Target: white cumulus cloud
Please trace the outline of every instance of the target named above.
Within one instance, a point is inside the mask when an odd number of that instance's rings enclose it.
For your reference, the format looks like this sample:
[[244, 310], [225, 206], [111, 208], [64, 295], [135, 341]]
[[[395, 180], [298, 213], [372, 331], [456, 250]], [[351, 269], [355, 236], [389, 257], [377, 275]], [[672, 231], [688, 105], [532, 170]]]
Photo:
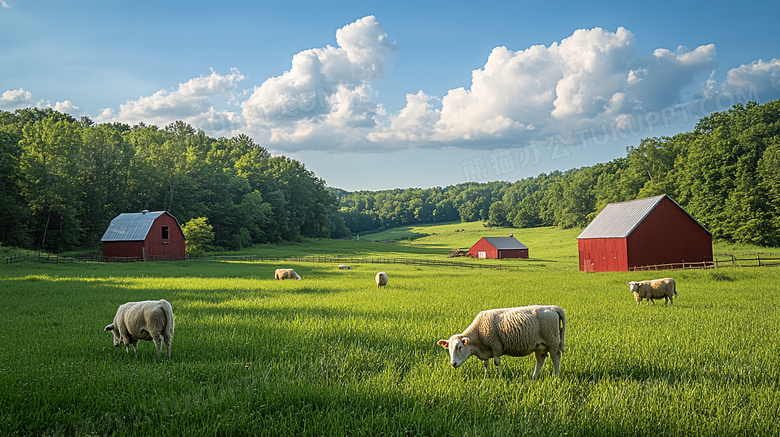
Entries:
[[52, 106], [47, 104], [46, 107], [51, 107], [56, 111], [69, 114], [77, 118], [79, 113], [79, 108], [70, 101], [66, 100], [62, 102], [57, 102]]
[[[392, 115], [379, 131], [369, 136], [369, 140], [379, 142], [394, 140], [429, 138], [432, 146], [446, 144], [467, 147], [490, 147], [509, 142], [520, 143], [561, 133], [571, 132], [594, 123], [614, 122], [631, 115], [678, 103], [682, 90], [694, 83], [696, 75], [709, 71], [716, 66], [714, 45], [703, 45], [691, 51], [681, 46], [674, 52], [659, 48], [651, 56], [642, 57], [637, 53], [634, 35], [622, 27], [613, 32], [598, 28], [577, 30], [569, 37], [548, 47], [539, 45], [515, 52], [503, 46], [493, 49], [484, 67], [473, 71], [470, 88], [453, 88], [442, 98], [440, 110], [425, 102], [423, 93], [407, 100], [407, 106], [397, 115]], [[411, 114], [421, 114], [417, 119]]]
[[749, 64], [739, 66], [728, 71], [726, 79], [721, 85], [721, 91], [733, 94], [747, 95], [751, 98], [766, 101], [772, 100], [780, 98], [780, 59], [775, 58], [770, 61], [759, 60]]
[[29, 106], [32, 99], [32, 94], [24, 89], [20, 88], [17, 90], [6, 90], [0, 97], [0, 109], [7, 110], [11, 110]]
[[227, 75], [221, 75], [213, 71], [207, 76], [202, 76], [179, 84], [175, 91], [159, 90], [152, 95], [144, 97], [121, 104], [118, 113], [110, 109], [104, 109], [96, 121], [100, 122], [115, 121], [131, 124], [142, 122], [149, 124], [157, 124], [164, 125], [176, 120], [180, 120], [194, 124], [198, 124], [215, 113], [212, 107], [212, 99], [221, 96], [228, 96], [236, 90], [237, 83], [245, 78], [236, 69]]
[[242, 118], [248, 130], [261, 142], [284, 143], [286, 148], [315, 147], [326, 147], [358, 141], [361, 135], [359, 129], [370, 129], [375, 126], [377, 117], [384, 113], [370, 82], [384, 76], [388, 68], [389, 59], [397, 49], [374, 16], [367, 16], [337, 30], [336, 35], [337, 47], [314, 48], [300, 52], [293, 57], [290, 69], [279, 76], [270, 78], [254, 88], [249, 98], [242, 103]]

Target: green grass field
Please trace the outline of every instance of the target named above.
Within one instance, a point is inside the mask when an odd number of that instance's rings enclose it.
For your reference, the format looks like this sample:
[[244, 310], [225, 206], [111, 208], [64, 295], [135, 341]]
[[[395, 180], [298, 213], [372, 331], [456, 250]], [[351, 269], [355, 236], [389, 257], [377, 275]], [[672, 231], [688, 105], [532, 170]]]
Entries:
[[[736, 268], [667, 272], [678, 281], [679, 296], [673, 307], [636, 305], [624, 282], [655, 277], [652, 273], [578, 273], [574, 230], [544, 229], [512, 231], [530, 249], [531, 260], [489, 261], [521, 266], [510, 271], [393, 264], [354, 264], [354, 271], [339, 271], [334, 264], [310, 263], [192, 261], [124, 264], [43, 264], [26, 262], [0, 266], [0, 325], [7, 341], [0, 349], [0, 435], [291, 435], [460, 435], [780, 435], [780, 357], [777, 340], [780, 268]], [[482, 363], [474, 357], [456, 371], [448, 366], [448, 353], [435, 342], [463, 330], [481, 309], [553, 303], [567, 310], [567, 343], [559, 377], [554, 377], [549, 359], [538, 381], [531, 380], [534, 357], [503, 358], [504, 377], [484, 373]], [[444, 259], [453, 248], [467, 248], [487, 231], [481, 225], [461, 223], [397, 230], [428, 235], [393, 244], [364, 241], [320, 241], [256, 248], [255, 252], [267, 256], [331, 255], [357, 257], [425, 257]], [[172, 302], [176, 319], [172, 359], [157, 360], [152, 342], [140, 342], [137, 357], [113, 346], [110, 334], [103, 331], [122, 302], [162, 298]], [[273, 281], [273, 269], [292, 266], [304, 277], [301, 281]], [[372, 277], [381, 269], [389, 274], [390, 284], [377, 290]]]

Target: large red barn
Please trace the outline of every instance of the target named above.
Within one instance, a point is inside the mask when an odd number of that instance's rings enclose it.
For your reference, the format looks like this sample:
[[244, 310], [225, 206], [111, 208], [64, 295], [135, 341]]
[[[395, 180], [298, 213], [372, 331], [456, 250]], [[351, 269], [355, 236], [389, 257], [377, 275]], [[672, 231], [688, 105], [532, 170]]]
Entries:
[[185, 259], [185, 249], [186, 239], [176, 218], [166, 211], [150, 212], [145, 210], [139, 213], [123, 213], [112, 220], [101, 240], [103, 244], [103, 259], [107, 261], [143, 261], [166, 260], [180, 260]]
[[496, 259], [517, 258], [529, 258], [528, 247], [521, 243], [510, 234], [510, 237], [483, 237], [476, 243], [471, 248], [468, 253], [468, 256], [482, 258]]
[[680, 267], [684, 264], [708, 263], [713, 261], [712, 234], [666, 194], [652, 197], [610, 204], [588, 225], [578, 237], [580, 271], [594, 272], [617, 271], [627, 271], [650, 266]]

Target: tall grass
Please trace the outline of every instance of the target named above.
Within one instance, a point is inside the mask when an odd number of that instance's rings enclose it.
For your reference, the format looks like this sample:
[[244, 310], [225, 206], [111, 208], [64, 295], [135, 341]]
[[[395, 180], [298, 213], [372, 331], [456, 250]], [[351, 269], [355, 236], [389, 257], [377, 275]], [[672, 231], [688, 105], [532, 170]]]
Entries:
[[[360, 264], [352, 271], [339, 271], [334, 264], [290, 263], [303, 277], [303, 281], [273, 281], [273, 269], [283, 266], [268, 262], [182, 262], [50, 265], [25, 263], [3, 266], [0, 275], [0, 324], [6, 341], [0, 352], [0, 435], [526, 435], [778, 435], [777, 415], [780, 410], [780, 359], [774, 334], [780, 324], [777, 269], [765, 268], [673, 272], [680, 292], [674, 306], [635, 304], [624, 281], [638, 279], [635, 273], [580, 274], [551, 240], [548, 261], [512, 271]], [[456, 371], [449, 367], [447, 353], [436, 342], [464, 329], [480, 309], [537, 304], [558, 304], [568, 312], [567, 343], [559, 377], [554, 377], [549, 359], [538, 381], [532, 381], [533, 357], [503, 358], [504, 377], [484, 373], [482, 363], [473, 358]], [[141, 342], [137, 357], [113, 346], [111, 336], [101, 329], [111, 321], [118, 305], [127, 301], [162, 298], [172, 302], [176, 319], [172, 358], [157, 361], [153, 343]], [[377, 289], [372, 277], [380, 269], [390, 274], [389, 287]], [[431, 235], [413, 243], [437, 244]]]

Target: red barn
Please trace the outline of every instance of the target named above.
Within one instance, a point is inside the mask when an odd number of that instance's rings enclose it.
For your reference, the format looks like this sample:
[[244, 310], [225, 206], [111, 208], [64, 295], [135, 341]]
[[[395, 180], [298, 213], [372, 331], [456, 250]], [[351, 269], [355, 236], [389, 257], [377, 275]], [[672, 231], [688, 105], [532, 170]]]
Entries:
[[713, 262], [712, 234], [667, 195], [659, 196], [609, 204], [585, 229], [578, 237], [580, 271], [592, 272], [627, 271], [648, 266], [669, 265], [666, 267], [681, 267], [685, 264]]
[[145, 210], [140, 213], [123, 213], [112, 220], [101, 240], [103, 244], [103, 258], [107, 261], [129, 261], [180, 260], [185, 259], [185, 249], [186, 239], [176, 218], [165, 211], [151, 212]]
[[495, 259], [518, 258], [529, 258], [528, 247], [521, 243], [510, 234], [510, 237], [484, 237], [472, 246], [467, 255], [473, 257]]

